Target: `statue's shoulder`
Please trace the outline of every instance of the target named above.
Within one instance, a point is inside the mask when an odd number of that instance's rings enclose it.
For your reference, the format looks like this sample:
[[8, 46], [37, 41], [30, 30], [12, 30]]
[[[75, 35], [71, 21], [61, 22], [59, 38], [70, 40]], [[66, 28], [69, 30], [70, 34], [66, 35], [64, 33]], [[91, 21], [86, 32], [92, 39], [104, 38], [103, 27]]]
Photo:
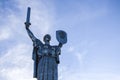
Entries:
[[52, 48], [55, 52], [55, 54], [60, 55], [61, 53], [61, 48], [59, 46], [55, 45], [56, 46], [52, 46]]
[[57, 48], [59, 46], [55, 45], [52, 45], [51, 48]]
[[52, 46], [51, 47], [51, 48], [56, 50], [61, 48], [58, 47], [60, 46], [54, 45]]
[[43, 43], [38, 39], [36, 39], [33, 43], [33, 45], [34, 47], [39, 46], [43, 46]]
[[40, 43], [41, 41], [38, 39], [35, 40], [36, 43]]

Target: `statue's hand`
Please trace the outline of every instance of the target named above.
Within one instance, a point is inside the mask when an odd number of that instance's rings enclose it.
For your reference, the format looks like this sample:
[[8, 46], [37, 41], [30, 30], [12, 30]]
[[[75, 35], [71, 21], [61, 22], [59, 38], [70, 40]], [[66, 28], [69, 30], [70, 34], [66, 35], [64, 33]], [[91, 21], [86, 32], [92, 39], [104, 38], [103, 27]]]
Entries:
[[25, 26], [27, 30], [31, 24], [32, 23], [29, 23], [25, 22]]
[[58, 46], [61, 48], [63, 46], [62, 42], [61, 44], [60, 42]]

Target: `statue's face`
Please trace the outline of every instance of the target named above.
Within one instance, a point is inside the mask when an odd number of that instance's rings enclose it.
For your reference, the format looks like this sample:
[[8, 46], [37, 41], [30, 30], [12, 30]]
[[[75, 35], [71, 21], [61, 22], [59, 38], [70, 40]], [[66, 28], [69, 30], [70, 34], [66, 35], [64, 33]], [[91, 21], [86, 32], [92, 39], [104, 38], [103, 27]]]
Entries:
[[47, 43], [45, 42], [50, 42], [51, 38], [52, 37], [48, 34], [47, 33], [44, 37], [44, 42]]

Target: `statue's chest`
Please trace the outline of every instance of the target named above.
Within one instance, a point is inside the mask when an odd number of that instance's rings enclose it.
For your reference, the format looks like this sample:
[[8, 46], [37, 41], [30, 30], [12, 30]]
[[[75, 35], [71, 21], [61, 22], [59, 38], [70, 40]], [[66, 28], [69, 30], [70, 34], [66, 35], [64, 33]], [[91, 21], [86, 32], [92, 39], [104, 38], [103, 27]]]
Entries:
[[38, 55], [49, 56], [55, 56], [55, 47], [50, 46], [46, 45], [45, 45], [41, 47], [39, 47], [38, 51]]

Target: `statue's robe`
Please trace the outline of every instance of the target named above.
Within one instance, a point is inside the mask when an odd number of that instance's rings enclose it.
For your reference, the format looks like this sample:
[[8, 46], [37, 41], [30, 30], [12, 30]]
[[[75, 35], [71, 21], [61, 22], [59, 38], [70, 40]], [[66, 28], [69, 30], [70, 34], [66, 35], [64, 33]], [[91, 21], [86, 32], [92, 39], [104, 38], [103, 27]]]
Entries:
[[33, 49], [33, 53], [32, 58], [34, 61], [34, 78], [37, 78], [39, 80], [58, 80], [58, 66], [59, 62], [60, 48], [57, 46], [49, 46], [49, 50], [51, 54], [49, 54], [49, 53], [44, 55], [44, 49], [45, 45], [40, 42], [40, 40], [36, 39], [36, 40], [33, 44], [34, 48]]
[[37, 78], [37, 71], [39, 59], [37, 54], [38, 46], [43, 46], [43, 44], [40, 40], [36, 39], [33, 43], [33, 49], [32, 58], [34, 62], [34, 66], [33, 75], [34, 78]]

